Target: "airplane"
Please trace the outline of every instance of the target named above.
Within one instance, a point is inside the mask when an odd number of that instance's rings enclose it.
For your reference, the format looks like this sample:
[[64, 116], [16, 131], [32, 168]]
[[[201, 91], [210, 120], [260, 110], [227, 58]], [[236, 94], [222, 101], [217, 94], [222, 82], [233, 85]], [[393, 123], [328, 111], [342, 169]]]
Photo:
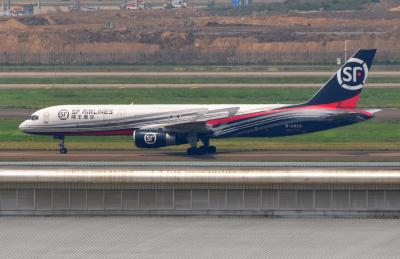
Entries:
[[[65, 136], [81, 136], [94, 135], [98, 136], [125, 135], [131, 135], [136, 146], [142, 148], [157, 148], [175, 145], [189, 144], [187, 155], [215, 154], [217, 150], [215, 146], [210, 145], [210, 139], [240, 137], [276, 137], [302, 134], [325, 130], [357, 123], [371, 119], [379, 109], [360, 110], [355, 109], [364, 86], [377, 49], [360, 49], [330, 78], [310, 100], [299, 104], [279, 104], [239, 105], [235, 104], [205, 105], [89, 105], [62, 105], [49, 107], [36, 111], [26, 120], [18, 126], [21, 131], [29, 134], [50, 135], [59, 141], [59, 152], [65, 155], [68, 151], [65, 145]], [[199, 148], [198, 142], [203, 143]]]

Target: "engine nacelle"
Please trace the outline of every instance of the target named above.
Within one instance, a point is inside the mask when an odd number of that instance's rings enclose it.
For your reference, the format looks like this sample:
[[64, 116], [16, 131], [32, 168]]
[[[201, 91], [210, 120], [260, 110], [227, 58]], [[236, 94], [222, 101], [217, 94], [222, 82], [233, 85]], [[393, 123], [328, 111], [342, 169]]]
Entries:
[[184, 136], [173, 133], [162, 132], [158, 132], [144, 131], [137, 130], [133, 132], [133, 138], [134, 142], [137, 147], [146, 148], [156, 148], [175, 145], [179, 145], [188, 143], [188, 142]]

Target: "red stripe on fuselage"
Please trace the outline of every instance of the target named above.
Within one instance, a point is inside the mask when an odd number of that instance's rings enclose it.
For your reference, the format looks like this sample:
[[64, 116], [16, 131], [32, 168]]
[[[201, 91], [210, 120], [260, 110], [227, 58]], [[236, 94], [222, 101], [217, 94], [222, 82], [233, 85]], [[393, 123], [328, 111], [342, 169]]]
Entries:
[[355, 96], [346, 100], [340, 101], [338, 107], [346, 109], [355, 109], [359, 100], [360, 96], [360, 94], [359, 94]]
[[[207, 121], [207, 124], [213, 126], [236, 121], [244, 119], [251, 118], [288, 111], [306, 109], [319, 109], [334, 110], [351, 111], [355, 111], [363, 114], [370, 117], [373, 117], [373, 114], [362, 110], [354, 110], [360, 96], [358, 95], [349, 99], [338, 102], [318, 105], [310, 106], [301, 106], [290, 108], [285, 108], [274, 110], [270, 110], [259, 112], [245, 114], [218, 119], [211, 120]], [[128, 136], [133, 134], [134, 129], [124, 129], [126, 130], [103, 131], [94, 131], [66, 133], [62, 135], [75, 135], [98, 136], [109, 136], [124, 135]]]
[[252, 113], [234, 116], [226, 118], [216, 119], [208, 121], [207, 120], [207, 124], [213, 126], [236, 121], [244, 119], [257, 117], [260, 116], [272, 114], [282, 112], [294, 110], [309, 109], [319, 109], [336, 110], [351, 111], [355, 111], [366, 115], [372, 118], [373, 114], [362, 110], [357, 110], [339, 107], [339, 102], [336, 103], [333, 103], [320, 105], [310, 106], [306, 106], [291, 108], [286, 108], [261, 112]]
[[311, 106], [308, 107], [330, 108], [334, 108], [347, 109], [351, 109], [351, 110], [355, 109], [360, 97], [360, 94], [357, 95], [351, 98], [337, 102], [330, 103], [317, 105]]

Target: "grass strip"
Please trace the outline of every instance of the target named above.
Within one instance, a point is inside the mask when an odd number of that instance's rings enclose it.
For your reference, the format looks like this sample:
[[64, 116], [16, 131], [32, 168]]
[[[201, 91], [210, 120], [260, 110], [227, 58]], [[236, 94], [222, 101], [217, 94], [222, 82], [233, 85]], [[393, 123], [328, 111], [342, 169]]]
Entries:
[[[312, 88], [263, 88], [247, 87], [245, 88], [162, 88], [117, 89], [91, 88], [63, 89], [6, 89], [0, 90], [0, 108], [18, 108], [37, 109], [55, 105], [70, 104], [129, 104], [133, 102], [135, 104], [202, 104], [206, 103], [211, 104], [270, 104], [285, 103], [292, 104], [304, 102], [310, 98], [316, 93], [316, 89]], [[366, 88], [360, 100], [359, 107], [380, 108], [393, 108], [400, 107], [400, 91], [394, 88], [380, 89], [370, 89]]]
[[[109, 77], [46, 77], [42, 78], [28, 77], [0, 77], [0, 84], [50, 84], [214, 84], [212, 83], [219, 84], [295, 84], [297, 83], [324, 84], [330, 77], [312, 77], [308, 76], [288, 77], [208, 77], [201, 76], [197, 77], [120, 77]], [[400, 83], [400, 77], [370, 77], [368, 80], [369, 83]]]
[[[149, 66], [125, 65], [50, 65], [6, 65], [0, 66], [0, 72], [28, 72], [37, 71], [48, 72], [85, 71], [89, 72], [124, 71], [145, 71], [147, 72], [152, 71], [156, 72], [167, 71], [177, 72], [186, 71], [202, 71], [207, 72], [238, 71], [330, 71], [334, 72], [338, 69], [338, 65], [331, 65], [326, 65], [219, 65], [221, 66], [213, 65], [208, 65], [204, 66], [200, 65], [189, 65], [181, 66], [177, 65], [173, 66], [164, 65], [155, 66], [147, 65]], [[398, 71], [400, 67], [399, 65], [374, 65], [373, 70], [376, 71]]]

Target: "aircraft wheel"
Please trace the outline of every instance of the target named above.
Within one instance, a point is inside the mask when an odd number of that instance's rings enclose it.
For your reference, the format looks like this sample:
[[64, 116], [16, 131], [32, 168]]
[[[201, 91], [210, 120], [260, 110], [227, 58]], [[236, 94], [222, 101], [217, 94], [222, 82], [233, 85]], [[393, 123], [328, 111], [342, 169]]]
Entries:
[[193, 147], [187, 149], [187, 154], [189, 155], [193, 155], [197, 154], [197, 148]]
[[204, 146], [201, 146], [201, 147], [197, 149], [197, 154], [199, 155], [203, 155], [207, 153], [208, 151], [208, 147]]
[[215, 146], [209, 146], [207, 152], [210, 154], [215, 154], [217, 150]]
[[67, 148], [62, 148], [59, 150], [61, 154], [67, 154], [68, 151]]

